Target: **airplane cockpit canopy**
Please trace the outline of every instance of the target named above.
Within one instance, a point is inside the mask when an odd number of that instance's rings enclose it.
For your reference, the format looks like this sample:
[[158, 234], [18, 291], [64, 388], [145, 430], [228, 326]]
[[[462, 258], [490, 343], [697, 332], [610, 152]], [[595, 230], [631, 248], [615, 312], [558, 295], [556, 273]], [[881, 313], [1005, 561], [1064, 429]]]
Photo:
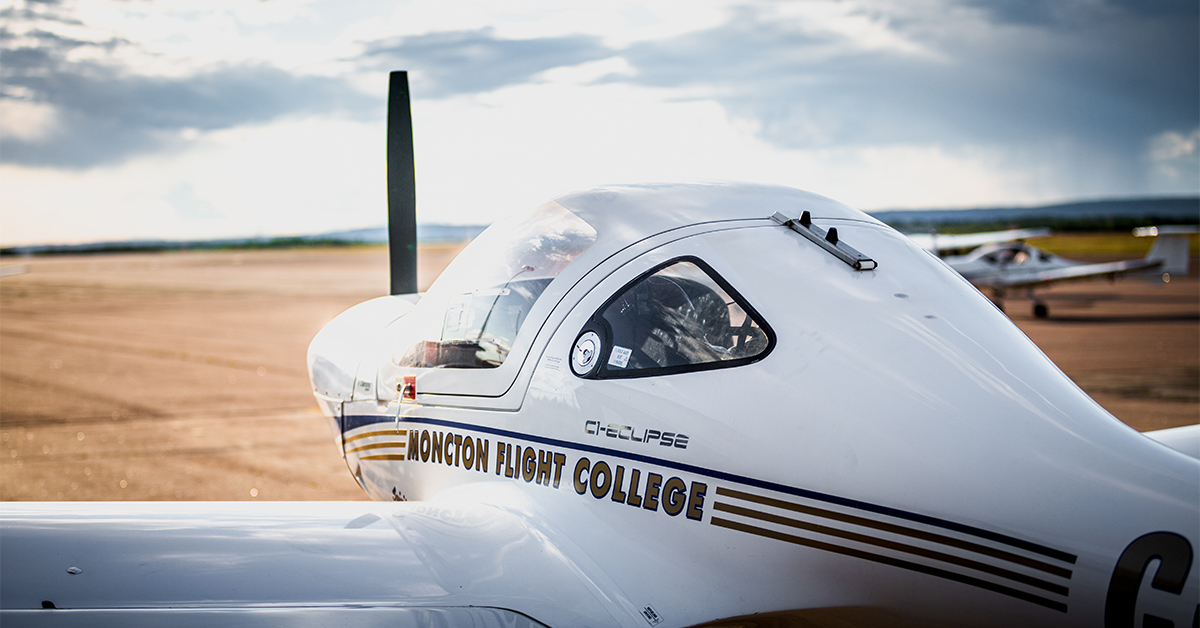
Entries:
[[[428, 371], [422, 379], [423, 393], [499, 397], [509, 390], [536, 334], [536, 324], [555, 307], [542, 294], [562, 296], [577, 282], [592, 268], [681, 228], [763, 226], [775, 212], [806, 210], [823, 219], [872, 220], [828, 199], [787, 187], [716, 183], [610, 186], [563, 195], [529, 212], [496, 223], [472, 242], [451, 264], [391, 334], [391, 365], [401, 369], [471, 369], [476, 375], [447, 378]], [[604, 363], [575, 374], [592, 378], [638, 377], [743, 365], [762, 359], [770, 352], [776, 338], [764, 320], [700, 257], [664, 265], [613, 293], [610, 302], [590, 317], [598, 325], [596, 343]], [[391, 382], [380, 381], [379, 390], [391, 390]]]
[[596, 240], [597, 232], [591, 226], [557, 203], [549, 202], [523, 214], [518, 214], [492, 225], [453, 261], [430, 288], [411, 314], [418, 340], [396, 354], [395, 364], [404, 367], [435, 368], [496, 368], [504, 362], [530, 310], [553, 279]]
[[980, 253], [976, 256], [982, 261], [992, 266], [1020, 265], [1035, 259], [1043, 263], [1051, 261], [1051, 254], [1023, 243], [1006, 242], [980, 247]]

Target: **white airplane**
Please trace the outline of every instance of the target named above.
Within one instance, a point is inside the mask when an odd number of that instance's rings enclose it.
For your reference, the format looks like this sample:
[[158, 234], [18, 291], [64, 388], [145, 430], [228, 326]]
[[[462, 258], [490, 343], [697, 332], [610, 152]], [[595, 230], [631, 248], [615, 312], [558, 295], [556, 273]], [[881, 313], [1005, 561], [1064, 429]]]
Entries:
[[[619, 626], [631, 628], [701, 626], [1195, 626], [1200, 615], [1200, 430], [1195, 425], [1143, 436], [1121, 423], [1084, 394], [978, 291], [939, 260], [879, 221], [830, 199], [784, 187], [717, 183], [609, 186], [566, 195], [492, 226], [463, 252], [424, 295], [381, 296], [342, 313], [313, 339], [308, 360], [314, 391], [351, 472], [375, 503], [4, 504], [0, 512], [0, 623], [6, 626], [110, 625]], [[393, 207], [411, 207], [411, 179], [390, 167]], [[398, 288], [411, 286], [411, 267], [400, 266]], [[392, 251], [409, 256], [411, 240], [395, 240]]]
[[984, 245], [993, 243], [1047, 237], [1054, 233], [1048, 228], [1023, 228], [997, 231], [957, 234], [941, 234], [932, 229], [929, 233], [911, 233], [906, 235], [921, 247], [940, 256], [944, 256], [947, 251], [974, 249]]
[[1189, 260], [1189, 235], [1197, 232], [1196, 226], [1166, 226], [1134, 229], [1134, 236], [1158, 236], [1145, 258], [1103, 263], [1087, 263], [1070, 260], [1025, 243], [1024, 239], [1049, 236], [1052, 231], [1044, 228], [1011, 230], [969, 234], [909, 234], [919, 246], [936, 254], [949, 250], [978, 247], [966, 254], [943, 257], [945, 262], [976, 286], [991, 289], [994, 304], [1003, 310], [1005, 298], [1009, 289], [1024, 289], [1033, 306], [1033, 314], [1039, 318], [1049, 317], [1049, 306], [1035, 295], [1034, 289], [1063, 281], [1136, 274], [1155, 281], [1169, 282], [1172, 277], [1187, 276]]

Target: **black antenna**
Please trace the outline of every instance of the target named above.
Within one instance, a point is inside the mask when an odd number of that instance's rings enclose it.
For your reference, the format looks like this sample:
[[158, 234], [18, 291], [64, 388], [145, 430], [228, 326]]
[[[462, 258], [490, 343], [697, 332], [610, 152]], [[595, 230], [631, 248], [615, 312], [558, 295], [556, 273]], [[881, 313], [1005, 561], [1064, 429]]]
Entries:
[[390, 295], [418, 293], [417, 278], [417, 249], [415, 187], [415, 172], [410, 95], [406, 71], [394, 71], [390, 73], [387, 129], [387, 164], [388, 220], [390, 271]]

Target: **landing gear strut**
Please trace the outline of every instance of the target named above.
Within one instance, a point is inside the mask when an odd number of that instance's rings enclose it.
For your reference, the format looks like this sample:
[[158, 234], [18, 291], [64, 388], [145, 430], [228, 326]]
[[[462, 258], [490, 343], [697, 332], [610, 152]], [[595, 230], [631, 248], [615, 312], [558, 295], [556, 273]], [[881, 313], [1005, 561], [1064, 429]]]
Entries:
[[1044, 319], [1048, 317], [1049, 313], [1049, 307], [1045, 302], [1037, 298], [1032, 289], [1027, 289], [1027, 296], [1033, 302], [1032, 312], [1035, 318]]
[[992, 296], [991, 300], [995, 307], [1003, 313], [1006, 313], [1004, 303], [1005, 291], [1003, 287], [995, 286], [992, 290]]

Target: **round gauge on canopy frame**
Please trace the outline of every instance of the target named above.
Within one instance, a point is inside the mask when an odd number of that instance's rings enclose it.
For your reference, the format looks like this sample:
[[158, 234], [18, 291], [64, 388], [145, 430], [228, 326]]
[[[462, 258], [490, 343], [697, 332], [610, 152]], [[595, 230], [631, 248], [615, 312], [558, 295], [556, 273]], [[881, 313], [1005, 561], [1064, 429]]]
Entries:
[[603, 342], [600, 336], [595, 330], [586, 329], [578, 336], [571, 351], [570, 361], [572, 372], [578, 376], [585, 377], [593, 373], [599, 364], [603, 348]]

